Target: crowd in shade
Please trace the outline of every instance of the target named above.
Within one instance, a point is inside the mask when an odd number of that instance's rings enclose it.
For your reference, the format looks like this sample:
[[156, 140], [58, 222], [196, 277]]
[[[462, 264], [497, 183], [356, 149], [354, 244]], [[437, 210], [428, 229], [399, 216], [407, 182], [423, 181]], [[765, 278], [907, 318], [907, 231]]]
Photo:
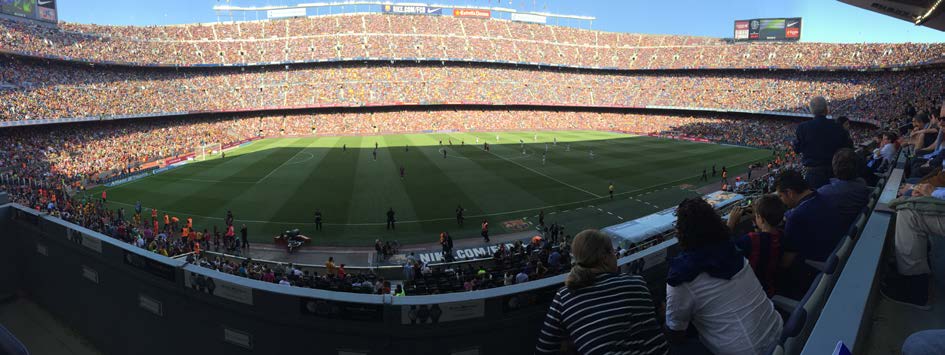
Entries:
[[43, 62], [7, 57], [0, 60], [0, 121], [221, 111], [316, 107], [415, 104], [558, 105], [604, 107], [663, 107], [808, 113], [805, 99], [819, 93], [830, 99], [832, 113], [858, 119], [876, 120], [902, 117], [903, 108], [915, 104], [914, 98], [943, 90], [945, 72], [927, 69], [921, 76], [910, 72], [774, 72], [764, 71], [614, 72], [559, 69], [512, 67], [495, 64], [429, 64], [407, 63], [320, 65], [301, 65], [249, 68], [194, 68], [183, 70], [106, 67]]
[[656, 35], [606, 32], [569, 27], [532, 24], [495, 19], [488, 20], [442, 16], [391, 16], [380, 14], [351, 14], [290, 19], [159, 26], [116, 26], [70, 23], [61, 23], [56, 27], [6, 20], [0, 21], [0, 47], [13, 51], [49, 56], [63, 56], [80, 60], [169, 65], [274, 63], [362, 58], [420, 58], [477, 61], [498, 61], [603, 68], [640, 69], [734, 68], [883, 67], [923, 63], [940, 58], [943, 44], [855, 44], [795, 43], [732, 44], [717, 38], [676, 35]]
[[[939, 58], [943, 44], [831, 44], [809, 43], [731, 44], [714, 38], [613, 33], [503, 21], [446, 17], [357, 14], [269, 21], [141, 27], [71, 24], [49, 27], [0, 19], [0, 49], [43, 56], [65, 56], [80, 60], [175, 65], [311, 61], [361, 57], [459, 59], [468, 62], [386, 63], [168, 69], [94, 66], [44, 62], [12, 56], [0, 58], [0, 121], [203, 111], [198, 115], [0, 129], [0, 190], [10, 192], [14, 201], [164, 256], [192, 253], [188, 260], [224, 272], [271, 283], [358, 293], [409, 295], [469, 291], [516, 284], [567, 272], [565, 283], [555, 294], [536, 345], [536, 353], [605, 352], [768, 354], [788, 337], [782, 333], [791, 310], [777, 309], [771, 299], [776, 296], [799, 300], [823, 279], [823, 265], [848, 241], [855, 242], [856, 222], [866, 212], [879, 177], [889, 172], [902, 152], [908, 157], [898, 198], [887, 205], [896, 211], [892, 264], [880, 290], [885, 299], [926, 311], [932, 306], [928, 292], [933, 277], [928, 258], [929, 238], [945, 233], [944, 122], [939, 98], [945, 73], [938, 68], [907, 71], [612, 71], [563, 68], [559, 66], [631, 69], [874, 67], [923, 64]], [[221, 225], [194, 226], [191, 219], [141, 207], [112, 209], [101, 199], [72, 193], [151, 167], [155, 161], [187, 155], [207, 144], [225, 145], [263, 137], [322, 135], [363, 135], [441, 131], [478, 132], [523, 130], [599, 130], [707, 141], [772, 149], [771, 160], [753, 166], [754, 176], [723, 181], [723, 189], [752, 194], [756, 203], [734, 207], [726, 220], [702, 198], [687, 198], [677, 206], [675, 230], [679, 252], [667, 260], [666, 297], [654, 300], [642, 276], [618, 273], [617, 258], [646, 248], [649, 244], [616, 251], [610, 237], [594, 230], [500, 246], [489, 263], [430, 265], [408, 258], [402, 286], [369, 274], [351, 274], [329, 259], [322, 274], [289, 265], [200, 254], [201, 248], [238, 253], [246, 247], [246, 230], [229, 214]], [[943, 329], [910, 336], [902, 353], [941, 353]], [[651, 106], [799, 113], [815, 117], [804, 119], [730, 113], [656, 110]], [[318, 106], [403, 105], [451, 103], [455, 106], [363, 110], [310, 108]], [[828, 115], [875, 120], [881, 129], [827, 119]], [[555, 68], [468, 63], [482, 60], [552, 64]], [[528, 109], [537, 106], [596, 106], [582, 109]], [[265, 113], [261, 109], [296, 108], [292, 113]], [[876, 150], [853, 150], [864, 141]], [[208, 113], [223, 110], [257, 112], [232, 114]], [[519, 106], [483, 109], [490, 104]], [[914, 352], [919, 346], [937, 351]]]
[[[372, 273], [346, 270], [345, 265], [336, 263], [331, 257], [321, 269], [287, 263], [279, 263], [204, 252], [199, 255], [189, 254], [187, 260], [207, 268], [256, 280], [295, 286], [335, 291], [371, 294], [424, 295], [479, 290], [526, 282], [569, 272], [571, 265], [569, 252], [571, 236], [557, 236], [553, 239], [537, 238], [528, 243], [517, 242], [510, 244], [501, 244], [490, 259], [473, 263], [444, 263], [422, 262], [411, 253], [407, 256], [402, 281], [393, 283]], [[184, 250], [176, 247], [188, 244], [184, 242], [172, 243], [175, 252], [180, 253]]]

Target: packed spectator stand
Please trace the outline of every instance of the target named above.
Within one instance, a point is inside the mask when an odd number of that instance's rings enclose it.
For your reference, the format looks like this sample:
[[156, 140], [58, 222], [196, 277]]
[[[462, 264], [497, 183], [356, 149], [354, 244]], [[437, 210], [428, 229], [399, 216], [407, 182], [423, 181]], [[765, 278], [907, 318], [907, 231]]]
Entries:
[[[935, 111], [940, 104], [928, 95], [941, 94], [942, 71], [935, 69], [899, 72], [693, 71], [614, 72], [576, 69], [547, 70], [475, 63], [483, 60], [540, 63], [556, 52], [560, 66], [629, 69], [872, 67], [924, 64], [938, 59], [939, 45], [863, 45], [793, 44], [733, 45], [706, 38], [617, 34], [510, 22], [412, 16], [350, 15], [277, 21], [153, 27], [104, 26], [65, 24], [58, 29], [0, 20], [0, 50], [20, 53], [0, 60], [0, 120], [273, 109], [411, 103], [511, 103], [533, 106], [644, 107], [712, 108], [738, 110], [808, 113], [807, 100], [816, 93], [830, 97], [834, 113], [877, 119], [883, 127], [895, 127], [921, 110]], [[435, 108], [409, 110], [336, 110], [190, 116], [0, 130], [0, 181], [17, 202], [169, 257], [193, 252], [193, 245], [171, 234], [151, 233], [150, 220], [137, 220], [94, 201], [75, 201], [69, 193], [140, 170], [147, 163], [192, 152], [197, 143], [214, 142], [225, 144], [256, 138], [295, 135], [346, 135], [454, 130], [593, 129], [673, 137], [696, 137], [714, 142], [770, 148], [778, 151], [762, 175], [730, 188], [757, 198], [766, 193], [782, 192], [780, 177], [786, 170], [807, 169], [790, 147], [798, 123], [789, 120], [723, 114], [517, 108]], [[904, 188], [903, 194], [932, 197], [942, 187], [934, 177], [941, 175], [941, 131], [916, 133], [939, 124], [937, 114], [932, 121], [919, 121], [914, 129], [878, 137], [862, 125], [848, 131], [856, 143], [879, 138], [858, 155], [871, 162], [863, 177], [870, 178], [868, 200], [823, 260], [805, 260], [803, 266], [816, 269], [808, 287], [772, 297], [773, 306], [785, 317], [774, 352], [800, 353], [837, 283], [894, 167], [900, 145], [915, 153], [905, 173], [914, 184]], [[400, 292], [371, 274], [310, 274], [293, 267], [209, 257], [194, 261], [212, 269], [268, 282], [348, 292], [430, 294], [475, 290], [517, 283], [519, 272], [528, 280], [568, 272], [568, 267], [538, 270], [551, 251], [567, 253], [568, 245], [550, 245], [528, 252], [510, 252], [490, 267], [465, 269], [451, 265], [427, 271], [418, 263]], [[43, 63], [18, 56], [23, 54], [125, 63], [179, 65], [335, 60], [346, 58], [452, 58], [465, 63], [438, 64], [346, 64], [252, 68], [167, 70]], [[905, 272], [904, 289], [914, 290], [929, 274]], [[892, 295], [916, 303], [915, 295]], [[432, 32], [419, 35], [418, 27]], [[442, 46], [425, 45], [438, 40]]]
[[836, 105], [834, 113], [860, 120], [899, 117], [904, 106], [913, 103], [907, 98], [942, 90], [943, 72], [936, 69], [900, 72], [797, 72], [739, 71], [625, 72], [522, 68], [491, 64], [428, 64], [406, 63], [356, 64], [247, 68], [200, 68], [184, 70], [119, 68], [42, 62], [8, 57], [0, 60], [0, 121], [80, 118], [102, 118], [162, 114], [166, 115], [205, 112], [252, 111], [297, 108], [419, 105], [514, 105], [698, 109], [806, 114], [805, 98], [818, 93], [827, 96]]
[[141, 27], [64, 23], [54, 27], [4, 20], [0, 22], [0, 47], [7, 51], [98, 62], [177, 66], [214, 64], [219, 65], [301, 62], [372, 58], [379, 59], [416, 58], [523, 63], [591, 68], [649, 69], [722, 68], [808, 68], [827, 67], [864, 68], [901, 66], [928, 63], [941, 58], [941, 44], [847, 44], [800, 43], [732, 45], [716, 38], [670, 35], [653, 35], [604, 32], [575, 28], [522, 23], [495, 19], [488, 20], [437, 16], [396, 16], [377, 14], [352, 14], [279, 20]]

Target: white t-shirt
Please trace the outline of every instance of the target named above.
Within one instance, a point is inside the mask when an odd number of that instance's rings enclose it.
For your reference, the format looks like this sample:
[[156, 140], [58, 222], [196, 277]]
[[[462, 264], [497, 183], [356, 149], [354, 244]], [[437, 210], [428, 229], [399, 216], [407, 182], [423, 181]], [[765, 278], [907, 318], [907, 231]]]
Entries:
[[894, 143], [888, 143], [881, 148], [880, 152], [880, 156], [885, 160], [893, 163], [896, 159], [895, 152], [896, 154], [896, 148]]
[[729, 280], [714, 278], [705, 273], [700, 274], [692, 281], [675, 287], [667, 285], [666, 325], [669, 329], [680, 331], [687, 329], [690, 322], [694, 324], [698, 330], [702, 344], [715, 354], [768, 354], [778, 342], [782, 329], [782, 320], [775, 310], [746, 260], [742, 269]]

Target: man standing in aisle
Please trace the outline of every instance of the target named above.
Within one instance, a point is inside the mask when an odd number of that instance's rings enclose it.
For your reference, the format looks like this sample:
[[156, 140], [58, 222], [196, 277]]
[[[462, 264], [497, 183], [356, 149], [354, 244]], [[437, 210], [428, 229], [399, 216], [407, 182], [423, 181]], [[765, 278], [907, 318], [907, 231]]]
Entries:
[[484, 239], [485, 242], [490, 242], [489, 235], [489, 229], [488, 231], [489, 224], [488, 222], [485, 218], [482, 222], [481, 227], [481, 235]]
[[317, 231], [321, 231], [322, 229], [322, 214], [320, 210], [316, 209], [315, 214], [315, 230]]
[[387, 212], [386, 214], [387, 218], [387, 224], [386, 226], [387, 230], [395, 230], [395, 213], [391, 206]]
[[806, 171], [805, 178], [810, 188], [816, 189], [828, 183], [832, 173], [831, 163], [834, 154], [841, 148], [853, 148], [853, 143], [847, 131], [842, 126], [830, 121], [826, 117], [829, 113], [827, 100], [820, 95], [811, 99], [809, 106], [814, 118], [797, 126], [793, 145], [794, 151], [801, 155], [801, 161]]
[[245, 224], [243, 224], [240, 230], [241, 240], [241, 248], [243, 249], [247, 249], [249, 248], [248, 237], [248, 233], [247, 228]]
[[456, 216], [457, 224], [461, 227], [463, 226], [464, 222], [464, 210], [461, 205], [458, 205], [455, 211], [456, 212]]

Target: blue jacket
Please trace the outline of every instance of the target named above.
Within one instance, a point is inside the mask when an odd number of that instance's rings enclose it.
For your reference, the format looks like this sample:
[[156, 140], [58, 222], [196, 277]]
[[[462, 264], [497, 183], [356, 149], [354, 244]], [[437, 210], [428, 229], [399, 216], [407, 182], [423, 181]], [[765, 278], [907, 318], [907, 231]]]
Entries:
[[810, 167], [828, 167], [831, 165], [832, 157], [837, 150], [847, 147], [852, 148], [853, 144], [848, 132], [841, 126], [833, 121], [827, 120], [825, 116], [816, 116], [812, 120], [799, 124], [796, 130], [796, 137], [793, 144], [794, 150], [802, 156], [802, 165]]
[[866, 185], [864, 180], [860, 178], [847, 181], [835, 178], [831, 178], [830, 183], [819, 188], [817, 191], [821, 196], [833, 202], [836, 206], [841, 219], [848, 228], [854, 221], [859, 214], [868, 203], [871, 190]]
[[814, 191], [802, 200], [799, 205], [788, 211], [785, 215], [785, 233], [782, 241], [783, 251], [788, 252], [795, 252], [798, 256], [793, 262], [803, 264], [803, 260], [825, 261], [849, 228], [840, 217], [839, 211], [833, 202]]

